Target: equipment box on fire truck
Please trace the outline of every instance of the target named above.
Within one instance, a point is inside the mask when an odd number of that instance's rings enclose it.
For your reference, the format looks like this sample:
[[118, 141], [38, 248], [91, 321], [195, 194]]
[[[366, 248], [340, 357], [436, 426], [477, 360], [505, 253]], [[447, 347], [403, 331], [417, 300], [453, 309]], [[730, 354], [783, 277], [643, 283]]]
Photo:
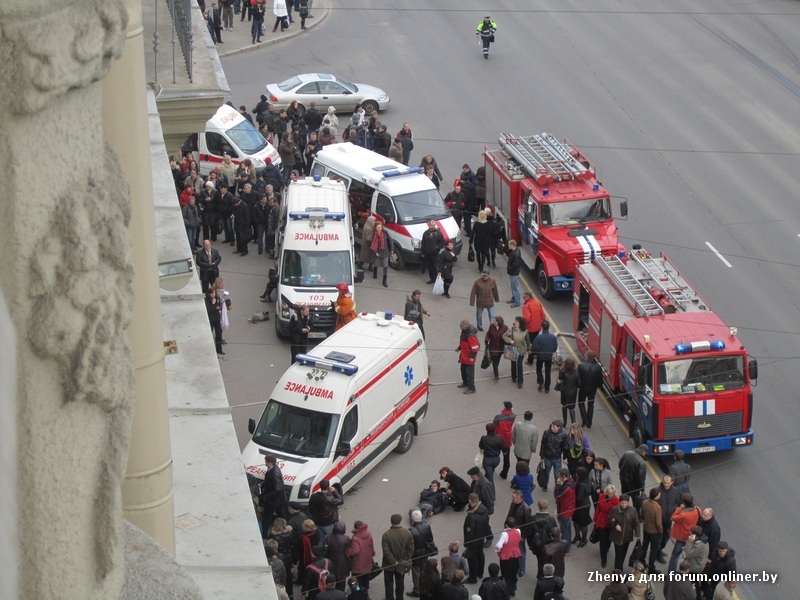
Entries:
[[319, 482], [324, 478], [344, 492], [350, 488], [392, 451], [403, 453], [408, 451], [428, 408], [428, 362], [423, 339], [417, 325], [386, 313], [362, 314], [306, 354], [296, 355], [297, 362], [288, 369], [277, 383], [257, 424], [252, 418], [249, 425], [252, 438], [243, 452], [243, 460], [248, 476], [262, 479], [265, 472], [264, 455], [270, 453], [276, 456], [283, 474], [289, 500], [307, 503], [310, 495], [319, 489]]
[[[560, 142], [552, 135], [545, 133], [522, 137], [503, 132], [499, 139], [500, 151], [485, 147], [486, 191], [487, 204], [493, 204], [498, 215], [507, 225], [509, 239], [517, 240], [525, 265], [535, 273], [537, 286], [542, 296], [551, 300], [558, 293], [572, 290], [576, 265], [590, 262], [600, 256], [616, 255], [624, 249], [618, 242], [609, 194], [597, 180], [595, 167], [568, 141]], [[627, 216], [627, 202], [622, 201], [620, 208], [621, 217]]]
[[403, 269], [406, 264], [420, 263], [422, 234], [428, 229], [428, 222], [434, 219], [445, 240], [453, 239], [456, 253], [460, 253], [462, 245], [458, 226], [433, 183], [418, 167], [411, 168], [379, 154], [348, 142], [326, 146], [317, 154], [312, 167], [312, 175], [343, 179], [348, 190], [353, 213], [357, 218], [355, 236], [358, 243], [365, 243], [362, 239], [363, 224], [371, 213], [376, 216], [377, 221], [383, 223], [386, 231], [392, 239], [395, 249], [388, 260], [393, 269]]
[[750, 445], [753, 440], [752, 420], [753, 398], [751, 384], [757, 377], [757, 362], [748, 355], [734, 328], [728, 326], [711, 309], [666, 256], [655, 257], [635, 244], [628, 260], [616, 256], [604, 257], [577, 267], [573, 322], [577, 347], [581, 354], [593, 351], [603, 368], [605, 381], [612, 395], [612, 402], [620, 408], [629, 424], [629, 434], [636, 446], [645, 442], [653, 455], [671, 454], [679, 449], [687, 453], [703, 453]]
[[311, 323], [310, 339], [325, 338], [334, 331], [337, 317], [330, 303], [338, 297], [337, 285], [344, 282], [354, 294], [353, 282], [360, 283], [363, 279], [363, 270], [355, 270], [350, 207], [343, 183], [325, 178], [307, 178], [296, 181], [287, 188], [276, 241], [279, 247], [277, 277], [277, 292], [275, 327], [279, 337], [289, 336], [288, 326], [293, 310], [301, 304], [309, 304]]

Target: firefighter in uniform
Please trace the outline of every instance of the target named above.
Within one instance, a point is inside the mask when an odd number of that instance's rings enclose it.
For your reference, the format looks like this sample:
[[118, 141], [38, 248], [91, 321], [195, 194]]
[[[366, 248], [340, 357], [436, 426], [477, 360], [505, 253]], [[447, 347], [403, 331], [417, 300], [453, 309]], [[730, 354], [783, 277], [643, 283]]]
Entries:
[[494, 41], [494, 34], [497, 28], [496, 24], [488, 15], [477, 25], [476, 35], [479, 36], [482, 43], [484, 59], [488, 59], [490, 43]]

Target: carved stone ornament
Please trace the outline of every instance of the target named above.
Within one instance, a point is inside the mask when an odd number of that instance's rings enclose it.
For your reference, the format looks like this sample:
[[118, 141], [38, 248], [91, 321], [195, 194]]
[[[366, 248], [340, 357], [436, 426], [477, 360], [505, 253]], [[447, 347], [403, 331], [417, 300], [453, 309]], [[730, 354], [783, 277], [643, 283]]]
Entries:
[[30, 114], [41, 110], [71, 89], [81, 88], [104, 77], [114, 60], [121, 56], [128, 19], [127, 12], [121, 0], [68, 0], [60, 3], [41, 5], [41, 10], [31, 10], [30, 3], [4, 3], [0, 10], [0, 81], [4, 82], [5, 92], [1, 92], [10, 110], [18, 114]]

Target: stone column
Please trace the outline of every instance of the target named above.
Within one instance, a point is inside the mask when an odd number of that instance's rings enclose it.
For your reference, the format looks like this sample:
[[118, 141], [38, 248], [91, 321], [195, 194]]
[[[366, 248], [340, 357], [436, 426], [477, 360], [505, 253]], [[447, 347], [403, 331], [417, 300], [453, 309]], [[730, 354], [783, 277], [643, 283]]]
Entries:
[[130, 216], [128, 190], [115, 155], [104, 143], [101, 117], [103, 98], [100, 82], [122, 50], [128, 16], [119, 0], [64, 0], [36, 11], [27, 3], [0, 3], [0, 137], [0, 164], [5, 165], [6, 185], [0, 199], [0, 237], [3, 253], [0, 282], [17, 334], [17, 432], [19, 575], [19, 597], [46, 600], [69, 597], [87, 600], [117, 598], [124, 576], [121, 498], [121, 485], [127, 458], [133, 407], [133, 367], [125, 331], [130, 321], [133, 271], [127, 226]]
[[0, 442], [0, 563], [3, 567], [3, 574], [0, 578], [0, 598], [9, 599], [18, 597], [18, 582], [17, 515], [18, 505], [16, 495], [17, 479], [16, 430], [17, 426], [16, 381], [16, 338], [8, 308], [0, 291], [0, 348], [4, 349], [4, 357], [0, 364]]
[[104, 138], [119, 156], [123, 172], [131, 190], [132, 217], [129, 228], [131, 237], [135, 242], [133, 249], [135, 299], [131, 324], [127, 332], [134, 354], [136, 399], [130, 453], [123, 491], [125, 517], [156, 540], [174, 556], [175, 547], [172, 487], [172, 463], [170, 443], [159, 285], [158, 278], [148, 116], [147, 111], [143, 37], [140, 0], [125, 0], [125, 6], [129, 17], [122, 57], [112, 67], [103, 84], [104, 99], [102, 116]]

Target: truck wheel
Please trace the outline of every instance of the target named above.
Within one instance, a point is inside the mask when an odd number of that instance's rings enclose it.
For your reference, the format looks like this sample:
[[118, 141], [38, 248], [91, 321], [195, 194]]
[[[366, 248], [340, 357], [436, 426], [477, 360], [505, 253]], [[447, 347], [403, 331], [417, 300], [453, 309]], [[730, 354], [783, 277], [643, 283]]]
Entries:
[[640, 425], [638, 421], [634, 421], [631, 426], [631, 438], [635, 447], [639, 448], [638, 447], [644, 443], [644, 436]]
[[395, 448], [395, 452], [402, 454], [407, 452], [412, 446], [414, 438], [414, 428], [413, 424], [409, 422], [401, 429], [398, 446]]
[[389, 265], [395, 270], [399, 271], [405, 269], [405, 262], [402, 256], [402, 253], [395, 250], [391, 250], [389, 257]]
[[546, 299], [553, 299], [556, 295], [554, 288], [553, 279], [547, 276], [542, 263], [540, 261], [536, 268], [536, 279], [538, 288], [542, 296]]

